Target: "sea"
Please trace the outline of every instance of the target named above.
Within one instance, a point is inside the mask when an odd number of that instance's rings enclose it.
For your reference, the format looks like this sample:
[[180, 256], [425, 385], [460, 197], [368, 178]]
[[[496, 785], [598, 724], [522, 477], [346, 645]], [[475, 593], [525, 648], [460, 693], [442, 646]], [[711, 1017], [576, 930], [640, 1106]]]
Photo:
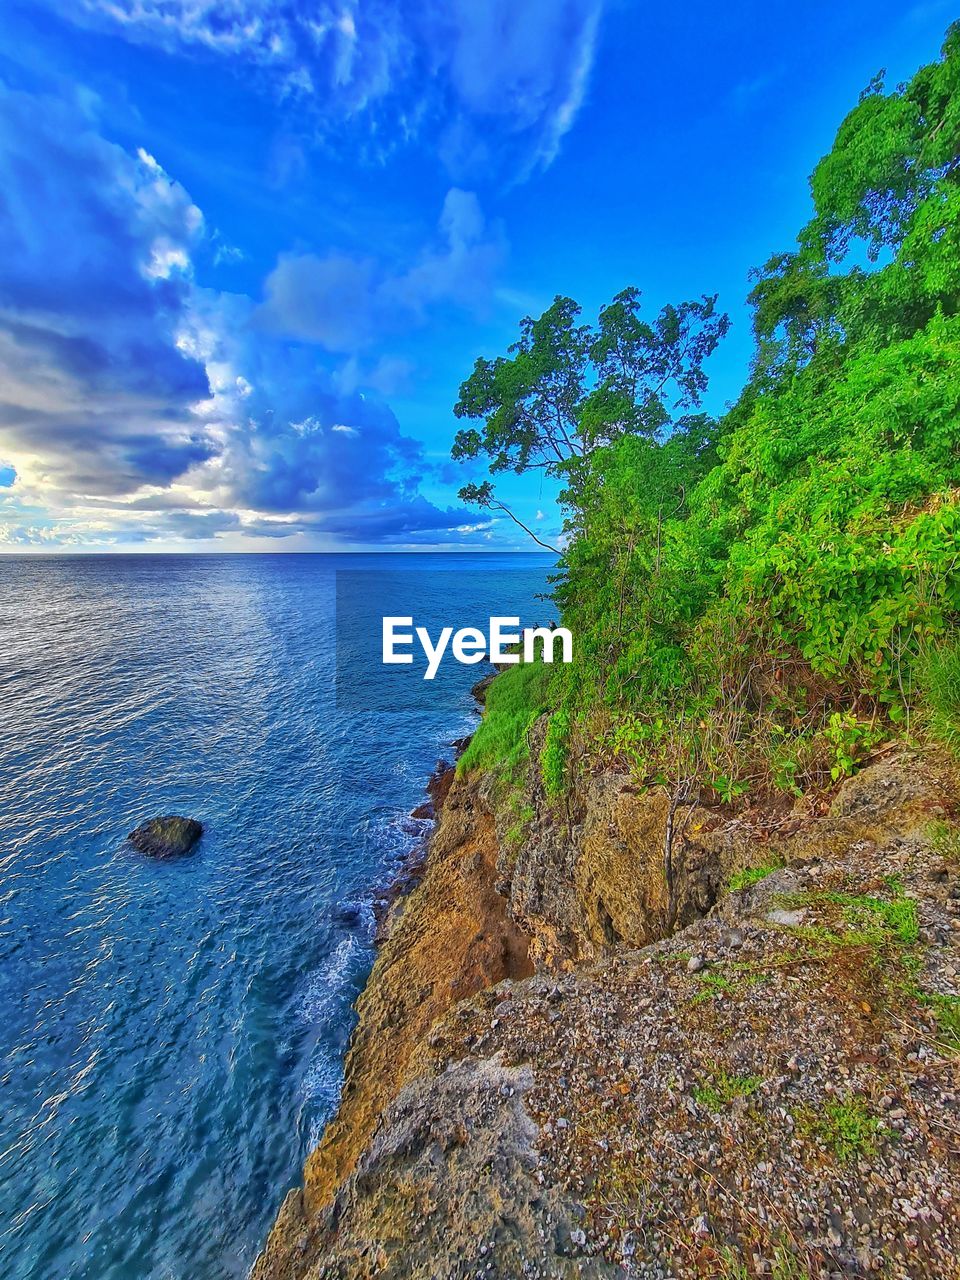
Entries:
[[[388, 555], [0, 556], [0, 1276], [10, 1280], [229, 1280], [247, 1276], [285, 1194], [336, 1106], [355, 1001], [373, 960], [374, 905], [430, 829], [410, 816], [438, 759], [452, 759], [450, 744], [477, 724], [469, 688], [489, 667], [450, 666], [442, 690], [423, 680], [420, 665], [386, 670], [375, 661], [379, 638], [357, 655], [357, 628], [369, 625], [381, 599], [431, 627], [464, 625], [488, 609], [538, 624], [549, 618], [550, 556], [427, 553]], [[199, 818], [205, 832], [192, 854], [161, 861], [134, 851], [125, 837], [140, 821], [169, 812]], [[367, 610], [346, 616], [360, 591]]]

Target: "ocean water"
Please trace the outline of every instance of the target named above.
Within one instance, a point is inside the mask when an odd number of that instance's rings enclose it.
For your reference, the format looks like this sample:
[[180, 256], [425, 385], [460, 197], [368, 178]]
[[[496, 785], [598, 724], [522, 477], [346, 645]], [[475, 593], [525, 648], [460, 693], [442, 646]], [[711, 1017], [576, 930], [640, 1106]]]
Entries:
[[[370, 571], [371, 592], [408, 569], [436, 583], [433, 607], [455, 626], [487, 598], [501, 611], [540, 622], [550, 561], [538, 556], [0, 557], [0, 1274], [7, 1280], [217, 1280], [246, 1276], [281, 1201], [335, 1105], [354, 1001], [372, 961], [372, 901], [425, 827], [406, 818], [448, 742], [476, 723], [468, 690], [483, 668], [457, 668], [446, 694], [384, 711], [376, 698], [336, 698], [335, 571]], [[154, 861], [131, 850], [124, 837], [139, 821], [166, 811], [198, 816], [206, 831], [194, 854], [176, 861]], [[355, 669], [358, 690], [381, 677], [374, 667]]]

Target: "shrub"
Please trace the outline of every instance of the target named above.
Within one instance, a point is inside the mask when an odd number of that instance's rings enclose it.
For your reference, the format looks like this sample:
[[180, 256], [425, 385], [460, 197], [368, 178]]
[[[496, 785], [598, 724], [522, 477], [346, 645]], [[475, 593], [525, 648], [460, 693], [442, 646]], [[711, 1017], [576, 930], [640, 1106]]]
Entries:
[[[581, 325], [577, 303], [560, 297], [539, 320], [526, 318], [508, 358], [478, 361], [455, 411], [484, 425], [458, 434], [454, 456], [489, 457], [491, 475], [544, 466], [562, 482], [567, 523], [554, 596], [577, 643], [578, 674], [562, 698], [573, 719], [553, 722], [543, 773], [549, 789], [561, 788], [570, 726], [611, 725], [606, 746], [644, 780], [694, 775], [727, 798], [772, 787], [792, 793], [855, 773], [878, 741], [919, 717], [941, 741], [960, 751], [960, 577], [955, 562], [960, 523], [960, 286], [957, 173], [960, 151], [953, 116], [960, 65], [960, 23], [949, 30], [940, 59], [888, 93], [878, 81], [849, 115], [811, 179], [815, 211], [790, 250], [775, 254], [753, 274], [755, 353], [751, 376], [736, 404], [718, 421], [698, 411], [708, 379], [702, 363], [726, 331], [711, 299], [664, 310], [652, 325], [640, 317], [640, 291], [628, 288], [600, 312], [597, 326]], [[497, 510], [490, 480], [463, 490], [470, 499]], [[650, 369], [662, 367], [680, 381], [667, 398], [663, 377], [651, 390]], [[498, 754], [510, 756], [519, 739], [508, 733]]]

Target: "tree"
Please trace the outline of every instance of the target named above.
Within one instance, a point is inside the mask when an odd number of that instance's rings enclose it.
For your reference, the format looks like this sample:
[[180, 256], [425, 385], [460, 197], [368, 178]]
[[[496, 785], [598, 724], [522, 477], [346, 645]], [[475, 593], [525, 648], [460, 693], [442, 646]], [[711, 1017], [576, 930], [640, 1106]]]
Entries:
[[[565, 499], [576, 507], [591, 452], [623, 436], [636, 435], [656, 441], [669, 434], [679, 415], [699, 406], [708, 382], [702, 366], [729, 328], [729, 318], [716, 310], [716, 295], [665, 307], [651, 323], [641, 318], [641, 292], [628, 287], [602, 308], [595, 328], [579, 323], [581, 308], [571, 299], [559, 296], [538, 319], [523, 318], [519, 338], [506, 355], [492, 360], [478, 358], [471, 375], [461, 386], [455, 416], [483, 423], [457, 431], [452, 450], [454, 460], [487, 458], [490, 475], [511, 471], [519, 475], [537, 468], [566, 483]], [[491, 480], [464, 485], [460, 499], [504, 513], [544, 545], [496, 496]]]

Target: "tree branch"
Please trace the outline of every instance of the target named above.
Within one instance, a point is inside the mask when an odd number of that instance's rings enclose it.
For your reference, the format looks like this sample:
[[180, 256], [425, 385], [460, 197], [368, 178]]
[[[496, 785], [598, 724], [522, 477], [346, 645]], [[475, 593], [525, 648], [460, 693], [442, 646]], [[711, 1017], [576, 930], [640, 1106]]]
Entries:
[[488, 509], [502, 511], [540, 546], [558, 556], [562, 554], [560, 550], [542, 540], [527, 526], [504, 504], [498, 500], [494, 500], [486, 504]]

